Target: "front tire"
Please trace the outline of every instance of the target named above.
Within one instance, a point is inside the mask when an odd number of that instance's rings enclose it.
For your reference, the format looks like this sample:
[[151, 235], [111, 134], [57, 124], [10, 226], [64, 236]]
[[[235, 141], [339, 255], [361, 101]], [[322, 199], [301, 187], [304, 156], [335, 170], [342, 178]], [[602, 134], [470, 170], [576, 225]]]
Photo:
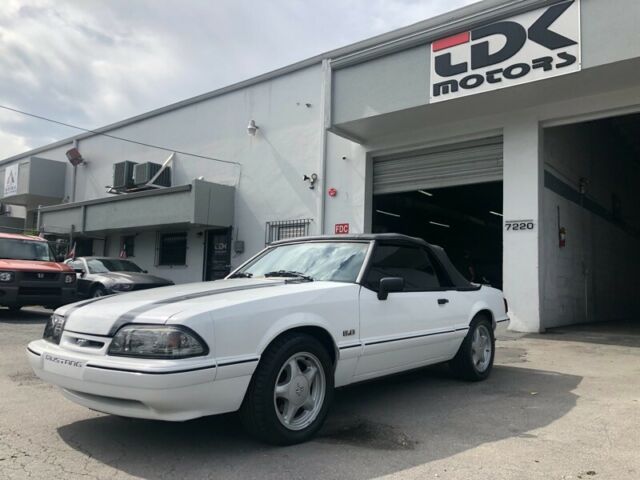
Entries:
[[315, 435], [325, 421], [333, 396], [334, 383], [332, 361], [324, 346], [312, 336], [301, 333], [289, 333], [275, 340], [265, 351], [249, 385], [240, 413], [244, 425], [251, 434], [268, 443], [279, 445], [289, 445], [307, 441]]
[[91, 297], [94, 298], [98, 298], [107, 295], [106, 289], [100, 285], [96, 285], [92, 290], [91, 293]]
[[485, 380], [490, 374], [493, 365], [495, 353], [495, 338], [492, 326], [490, 320], [483, 315], [478, 315], [472, 322], [468, 332], [454, 359], [450, 361], [450, 366], [456, 375], [463, 379], [470, 381], [478, 381]]

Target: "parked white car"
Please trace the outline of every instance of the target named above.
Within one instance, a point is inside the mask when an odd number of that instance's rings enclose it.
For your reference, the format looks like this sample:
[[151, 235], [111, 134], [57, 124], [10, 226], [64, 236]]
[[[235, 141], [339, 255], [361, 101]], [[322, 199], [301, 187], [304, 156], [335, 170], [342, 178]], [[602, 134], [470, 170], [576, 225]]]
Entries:
[[496, 289], [469, 283], [453, 266], [442, 249], [415, 238], [392, 234], [304, 238], [274, 243], [222, 280], [166, 287], [89, 300], [58, 308], [47, 323], [43, 339], [31, 342], [26, 352], [37, 376], [61, 388], [64, 395], [73, 401], [97, 411], [131, 417], [176, 421], [240, 410], [245, 426], [261, 439], [278, 445], [306, 441], [318, 431], [327, 415], [335, 387], [449, 360], [454, 371], [467, 380], [484, 380], [490, 373], [494, 358], [494, 331], [496, 323], [508, 320], [503, 294]]

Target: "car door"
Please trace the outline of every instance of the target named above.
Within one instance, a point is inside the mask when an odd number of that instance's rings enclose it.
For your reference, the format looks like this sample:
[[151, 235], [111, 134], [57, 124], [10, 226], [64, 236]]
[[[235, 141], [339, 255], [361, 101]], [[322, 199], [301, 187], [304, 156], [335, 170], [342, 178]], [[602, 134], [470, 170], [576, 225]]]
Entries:
[[86, 264], [83, 259], [78, 258], [68, 261], [67, 263], [72, 269], [76, 270], [81, 269], [84, 273], [77, 275], [77, 291], [80, 296], [88, 296], [89, 292], [89, 287], [91, 282], [87, 279], [88, 273], [88, 269]]
[[[455, 315], [451, 315], [451, 295], [439, 277], [435, 259], [426, 248], [414, 244], [380, 243], [376, 246], [364, 277], [359, 299], [360, 315], [360, 337], [364, 347], [356, 369], [355, 377], [362, 379], [402, 370], [445, 359], [451, 349], [454, 332]], [[380, 279], [387, 277], [400, 277], [404, 279], [404, 291], [392, 293], [384, 300], [378, 299], [377, 292]]]

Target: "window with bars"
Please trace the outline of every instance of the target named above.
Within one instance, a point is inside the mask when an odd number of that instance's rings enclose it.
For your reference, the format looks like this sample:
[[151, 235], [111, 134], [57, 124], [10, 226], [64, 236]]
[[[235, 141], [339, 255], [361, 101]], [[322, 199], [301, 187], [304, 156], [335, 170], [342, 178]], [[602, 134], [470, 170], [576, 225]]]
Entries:
[[297, 220], [271, 221], [266, 223], [265, 245], [267, 245], [275, 241], [307, 236], [309, 233], [309, 227], [312, 220], [310, 219], [299, 219]]
[[158, 255], [157, 264], [163, 266], [165, 265], [170, 266], [186, 265], [187, 239], [187, 232], [172, 232], [170, 233], [160, 233], [158, 236]]

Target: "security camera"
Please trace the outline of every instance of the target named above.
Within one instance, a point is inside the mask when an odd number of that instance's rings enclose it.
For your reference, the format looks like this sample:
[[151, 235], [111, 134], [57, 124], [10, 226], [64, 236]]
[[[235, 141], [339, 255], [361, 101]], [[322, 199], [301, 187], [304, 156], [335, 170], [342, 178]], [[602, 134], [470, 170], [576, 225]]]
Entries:
[[309, 182], [309, 187], [310, 189], [314, 189], [315, 184], [318, 178], [318, 175], [314, 173], [313, 172], [310, 176], [306, 175], [307, 174], [303, 175], [303, 181], [305, 181]]

